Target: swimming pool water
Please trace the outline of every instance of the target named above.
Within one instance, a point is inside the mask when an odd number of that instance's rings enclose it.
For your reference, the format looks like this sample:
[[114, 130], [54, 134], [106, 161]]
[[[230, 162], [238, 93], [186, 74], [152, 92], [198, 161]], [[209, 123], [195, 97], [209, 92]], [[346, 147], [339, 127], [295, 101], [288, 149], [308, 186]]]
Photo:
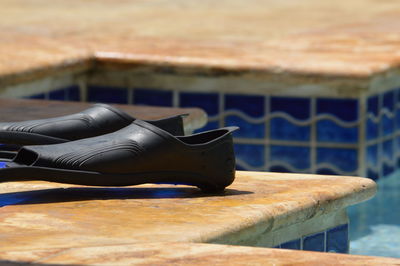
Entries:
[[370, 200], [360, 204], [350, 207], [348, 212], [350, 220], [350, 253], [363, 255], [393, 257], [400, 258], [400, 170], [388, 176], [378, 180], [378, 191], [375, 197]]

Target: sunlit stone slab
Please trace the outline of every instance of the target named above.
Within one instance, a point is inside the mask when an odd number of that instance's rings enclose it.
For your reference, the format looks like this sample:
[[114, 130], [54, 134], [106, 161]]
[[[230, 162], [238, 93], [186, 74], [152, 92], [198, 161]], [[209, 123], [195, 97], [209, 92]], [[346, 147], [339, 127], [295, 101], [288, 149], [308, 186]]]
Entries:
[[[304, 75], [365, 77], [395, 68], [399, 62], [399, 15], [397, 2], [388, 0], [376, 1], [336, 1], [334, 5], [316, 0], [296, 1], [251, 0], [246, 2], [226, 0], [211, 5], [207, 2], [185, 1], [184, 6], [180, 2], [158, 1], [153, 4], [137, 1], [104, 1], [78, 2], [74, 4], [74, 16], [68, 15], [71, 1], [42, 1], [39, 7], [35, 1], [5, 0], [0, 3], [0, 8], [4, 14], [0, 19], [1, 30], [4, 41], [0, 42], [0, 76], [10, 83], [57, 72], [85, 72], [95, 64], [94, 56], [103, 62], [134, 61], [136, 65], [143, 63], [159, 65], [176, 65], [205, 68], [207, 72], [219, 72], [214, 69], [260, 72], [275, 74], [285, 73]], [[132, 17], [137, 18], [132, 24]]]
[[196, 265], [298, 265], [400, 265], [400, 259], [349, 255], [300, 251], [280, 250], [274, 249], [220, 245], [187, 243], [141, 243], [137, 244], [97, 246], [78, 248], [54, 248], [38, 250], [16, 251], [12, 251], [0, 252], [0, 263], [11, 262], [49, 263], [53, 264], [106, 265]]
[[0, 200], [11, 205], [0, 207], [0, 251], [40, 249], [49, 247], [60, 248], [162, 241], [193, 242], [205, 242], [271, 246], [290, 239], [265, 240], [263, 237], [285, 229], [293, 231], [293, 227], [308, 223], [311, 228], [304, 228], [307, 234], [319, 232], [321, 228], [316, 221], [322, 217], [327, 217], [326, 229], [336, 224], [346, 222], [342, 210], [348, 206], [370, 198], [376, 191], [376, 184], [369, 179], [354, 177], [326, 176], [318, 175], [246, 172], [239, 171], [235, 182], [222, 194], [208, 195], [193, 187], [165, 185], [144, 185], [126, 188], [109, 188], [79, 187], [68, 185], [39, 182], [0, 183]]

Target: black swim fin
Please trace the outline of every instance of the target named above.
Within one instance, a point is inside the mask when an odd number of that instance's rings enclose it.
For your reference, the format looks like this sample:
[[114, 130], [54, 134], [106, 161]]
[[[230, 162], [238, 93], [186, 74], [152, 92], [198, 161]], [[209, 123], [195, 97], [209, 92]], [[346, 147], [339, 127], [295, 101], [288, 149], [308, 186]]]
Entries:
[[4, 163], [4, 168], [0, 169], [0, 182], [31, 180], [40, 180], [83, 185], [100, 186], [126, 186], [147, 183], [169, 183], [194, 185], [206, 191], [220, 191], [233, 182], [235, 175], [235, 160], [232, 137], [232, 133], [238, 127], [228, 127], [204, 132], [188, 136], [175, 136], [149, 123], [136, 119], [132, 124], [116, 132], [96, 137], [79, 140], [61, 144], [22, 147], [12, 161]]
[[[127, 126], [132, 123], [135, 119], [124, 112], [111, 106], [104, 104], [95, 104], [94, 106], [81, 112], [75, 114], [53, 118], [18, 122], [6, 122], [0, 123], [0, 143], [5, 144], [14, 144], [15, 149], [19, 149], [19, 145], [38, 145], [62, 143], [75, 140], [97, 136], [113, 132]], [[174, 135], [184, 135], [183, 122], [183, 118], [187, 114], [174, 116], [159, 120], [146, 121]], [[0, 146], [0, 150], [7, 150], [8, 148]]]

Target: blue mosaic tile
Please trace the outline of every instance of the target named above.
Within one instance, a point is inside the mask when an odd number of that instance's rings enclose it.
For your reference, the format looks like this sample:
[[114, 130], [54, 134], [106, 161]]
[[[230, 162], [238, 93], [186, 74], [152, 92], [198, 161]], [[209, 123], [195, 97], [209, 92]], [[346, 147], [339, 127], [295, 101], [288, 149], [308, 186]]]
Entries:
[[382, 143], [382, 150], [384, 158], [389, 159], [387, 160], [392, 160], [394, 155], [393, 146], [393, 140], [387, 140]]
[[348, 121], [349, 122], [358, 120], [358, 101], [351, 99], [332, 99], [318, 98], [317, 101], [317, 114], [331, 114], [344, 121]]
[[287, 114], [288, 114], [294, 118], [301, 120], [306, 120], [310, 118], [310, 99], [304, 98], [279, 97], [271, 97], [271, 108], [270, 106], [271, 113], [276, 112], [283, 112]]
[[210, 116], [214, 116], [218, 114], [219, 112], [219, 95], [216, 93], [180, 93], [180, 106], [183, 107], [198, 107], [202, 109]]
[[383, 131], [383, 136], [388, 136], [392, 134], [393, 134], [394, 130], [394, 118], [390, 118], [386, 115], [383, 115], [381, 119], [381, 124]]
[[270, 122], [270, 138], [274, 140], [287, 140], [306, 141], [310, 140], [310, 126], [297, 126], [282, 118], [273, 118]]
[[254, 167], [260, 167], [264, 165], [265, 157], [265, 149], [264, 145], [242, 144], [235, 144], [234, 147], [236, 158], [241, 160]]
[[60, 89], [49, 92], [49, 96], [48, 98], [52, 100], [58, 100], [75, 101], [79, 101], [80, 99], [80, 91], [78, 86], [71, 86], [69, 87]]
[[252, 170], [250, 169], [249, 169], [239, 164], [241, 163], [237, 162], [236, 165], [236, 170], [245, 171]]
[[[396, 121], [396, 117], [392, 118], [388, 117], [386, 114], [382, 116], [381, 120], [381, 124], [383, 131], [383, 136], [387, 136], [393, 133], [395, 128]], [[394, 91], [390, 91], [383, 94], [383, 104], [382, 108], [384, 108], [390, 112], [395, 114], [394, 97]]]
[[52, 100], [65, 100], [66, 98], [66, 91], [64, 89], [60, 89], [58, 90], [57, 90], [49, 92], [49, 99]]
[[368, 98], [367, 103], [367, 112], [370, 113], [375, 114], [373, 115], [378, 116], [378, 96], [376, 95]]
[[307, 236], [303, 238], [303, 250], [314, 251], [318, 251], [322, 252], [325, 251], [325, 236], [324, 232], [320, 232], [322, 233], [319, 233]]
[[397, 109], [395, 113], [395, 129], [398, 130], [400, 129], [400, 109]]
[[89, 86], [88, 89], [88, 101], [91, 102], [112, 103], [120, 103], [124, 104], [128, 103], [128, 93], [127, 89], [119, 88], [113, 88], [97, 86]]
[[265, 112], [265, 98], [264, 96], [242, 95], [238, 95], [229, 94], [225, 95], [225, 110], [239, 110], [252, 117], [260, 117], [264, 116]]
[[338, 125], [334, 122], [329, 120], [321, 120], [317, 122], [317, 140], [320, 142], [328, 142], [351, 143], [357, 143], [358, 139], [358, 127], [346, 128], [342, 127]]
[[400, 101], [400, 89], [399, 87], [396, 91], [396, 97], [397, 95], [396, 99], [396, 102], [399, 103]]
[[287, 163], [293, 167], [301, 170], [310, 168], [310, 147], [287, 146], [271, 145], [270, 150], [270, 160], [274, 162], [283, 162]]
[[395, 169], [394, 166], [389, 165], [385, 163], [383, 163], [382, 170], [382, 177], [386, 177], [393, 173]]
[[169, 107], [173, 105], [173, 95], [172, 91], [159, 90], [153, 89], [142, 89], [136, 88], [133, 92], [133, 103], [139, 105], [161, 106]]
[[370, 169], [368, 169], [367, 172], [367, 177], [373, 179], [373, 180], [377, 180], [379, 177], [379, 173], [376, 172]]
[[298, 240], [295, 240], [283, 243], [282, 245], [281, 243], [281, 248], [286, 249], [300, 250], [301, 248], [301, 239], [296, 239]]
[[375, 167], [378, 166], [378, 146], [376, 145], [371, 145], [366, 148], [366, 158], [368, 165], [375, 166]]
[[277, 249], [281, 248], [281, 245], [276, 245], [278, 246], [274, 246], [273, 248], [277, 248]]
[[394, 91], [390, 91], [383, 94], [383, 107], [389, 110], [389, 111], [393, 111], [394, 109]]
[[225, 117], [225, 125], [228, 126], [236, 126], [240, 127], [240, 130], [236, 131], [233, 135], [235, 137], [250, 138], [261, 138], [261, 139], [265, 137], [265, 123], [255, 124], [253, 124], [237, 116], [229, 116]]
[[44, 93], [40, 93], [42, 94], [37, 94], [26, 97], [26, 98], [31, 99], [46, 99], [46, 94]]
[[340, 175], [340, 174], [331, 169], [325, 168], [319, 168], [321, 169], [317, 169], [316, 174], [325, 175]]
[[328, 230], [327, 232], [326, 251], [329, 252], [344, 253], [348, 253], [349, 251], [348, 228], [348, 224], [344, 224]]
[[368, 119], [366, 125], [366, 132], [367, 140], [372, 140], [378, 138], [379, 130], [379, 128], [378, 123], [374, 123], [371, 119]]
[[273, 165], [269, 167], [269, 171], [272, 172], [287, 173], [291, 173], [292, 171], [282, 166], [276, 165], [275, 166]]
[[72, 101], [80, 101], [80, 90], [79, 86], [75, 85], [73, 86], [72, 86], [65, 88], [66, 93], [66, 97], [65, 100]]
[[337, 167], [343, 171], [356, 171], [358, 164], [358, 160], [357, 155], [358, 153], [356, 149], [329, 148], [317, 148], [317, 163], [319, 164], [323, 163], [327, 163]]
[[219, 128], [219, 122], [217, 121], [212, 121], [214, 122], [209, 122], [203, 127], [194, 131], [195, 132], [201, 132], [215, 129]]

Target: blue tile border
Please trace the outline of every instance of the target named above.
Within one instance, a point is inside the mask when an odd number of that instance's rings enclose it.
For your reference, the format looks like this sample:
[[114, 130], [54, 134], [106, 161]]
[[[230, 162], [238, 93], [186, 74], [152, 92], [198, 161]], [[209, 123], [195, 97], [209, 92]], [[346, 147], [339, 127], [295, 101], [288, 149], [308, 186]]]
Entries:
[[306, 98], [283, 97], [271, 97], [271, 113], [278, 112], [283, 112], [291, 116], [296, 119], [301, 120], [306, 120], [310, 118], [311, 116], [310, 99]]
[[235, 137], [248, 138], [262, 139], [265, 138], [266, 134], [265, 129], [265, 124], [263, 123], [258, 124], [250, 123], [247, 121], [238, 116], [232, 115], [228, 116], [226, 116], [224, 122], [226, 127], [227, 126], [236, 126], [240, 127], [240, 130], [236, 131], [234, 134]]
[[[239, 167], [246, 170], [266, 170], [282, 172], [309, 172], [327, 174], [356, 175], [365, 175], [375, 179], [387, 174], [400, 167], [400, 154], [397, 150], [400, 144], [400, 88], [369, 96], [365, 99], [358, 99], [315, 97], [295, 97], [260, 94], [242, 94], [207, 92], [176, 91], [169, 89], [145, 88], [118, 88], [95, 86], [88, 86], [88, 100], [94, 102], [117, 103], [128, 103], [163, 106], [188, 107], [199, 107], [206, 111], [210, 119], [208, 124], [197, 132], [225, 126], [238, 125], [242, 129], [235, 132], [234, 137], [238, 144], [260, 145], [266, 154], [261, 157], [261, 152], [248, 152], [238, 149], [237, 156], [245, 163]], [[79, 86], [75, 85], [70, 87], [27, 97], [35, 99], [80, 100]], [[293, 147], [302, 147], [301, 152], [293, 152]], [[379, 148], [367, 148], [375, 145]], [[259, 162], [260, 158], [264, 160], [263, 164]], [[366, 162], [359, 162], [363, 157]]]
[[202, 108], [208, 115], [212, 117], [213, 116], [218, 115], [220, 106], [219, 105], [219, 94], [215, 93], [210, 93], [186, 92], [183, 92], [179, 93], [179, 106], [182, 107], [195, 107]]
[[[270, 159], [271, 163], [276, 162], [281, 162], [289, 165], [297, 169], [302, 170], [309, 169], [311, 164], [310, 159], [310, 153], [311, 151], [309, 147], [288, 146], [278, 145], [270, 145]], [[295, 154], [298, 156], [291, 156]]]
[[280, 245], [280, 248], [285, 249], [301, 250], [301, 239], [296, 239], [298, 240], [294, 240], [287, 242], [286, 242]]
[[311, 130], [311, 126], [299, 126], [292, 123], [283, 118], [278, 117], [271, 119], [270, 124], [270, 138], [273, 140], [294, 141], [292, 140], [301, 141], [310, 141]]
[[317, 110], [317, 114], [327, 114], [332, 115], [340, 119], [340, 120], [349, 122], [358, 120], [358, 101], [354, 99], [343, 99], [345, 98], [338, 99], [322, 98], [318, 98], [316, 105]]
[[53, 90], [49, 92], [36, 94], [25, 97], [25, 98], [32, 99], [46, 99], [50, 100], [71, 101], [80, 101], [80, 90], [79, 86], [75, 85], [73, 85], [67, 87], [55, 90]]
[[321, 148], [317, 148], [317, 164], [323, 164], [332, 165], [338, 168], [339, 170], [351, 172], [357, 170], [358, 166], [358, 152], [356, 149], [334, 148], [323, 148], [319, 147]]
[[88, 86], [88, 93], [87, 98], [89, 102], [111, 103], [127, 104], [128, 102], [128, 90], [125, 88], [114, 88], [99, 86]]
[[303, 250], [313, 251], [317, 251], [321, 252], [325, 251], [325, 232], [320, 232], [322, 233], [318, 233], [304, 237], [303, 237], [302, 241], [303, 245], [302, 244]]
[[133, 97], [132, 102], [135, 104], [140, 105], [161, 106], [168, 107], [172, 107], [173, 105], [173, 93], [170, 91], [165, 90], [147, 89], [141, 89], [137, 88], [133, 90]]
[[375, 115], [376, 116], [378, 115], [379, 105], [378, 100], [379, 100], [377, 95], [372, 95], [374, 96], [370, 96], [367, 100], [367, 113], [370, 113]]
[[349, 253], [349, 228], [348, 224], [344, 224], [334, 228], [327, 230], [326, 249], [327, 252], [344, 253]]
[[319, 142], [352, 143], [358, 143], [358, 127], [352, 127], [348, 128], [346, 127], [342, 127], [338, 125], [334, 122], [329, 120], [322, 120], [317, 122], [317, 141]]
[[225, 110], [237, 110], [249, 116], [257, 118], [265, 116], [265, 96], [260, 95], [256, 95], [226, 94], [225, 97]]
[[349, 253], [349, 228], [348, 224], [343, 224], [332, 228], [328, 228], [327, 230], [320, 232], [304, 236], [301, 238], [296, 239], [286, 242], [280, 244], [274, 247], [275, 248], [289, 249], [298, 250], [303, 250], [325, 252], [345, 253]]
[[235, 152], [237, 160], [237, 162], [240, 166], [240, 161], [242, 161], [252, 167], [260, 168], [264, 166], [265, 162], [265, 146], [263, 145], [251, 144], [235, 144], [234, 147]]
[[25, 97], [23, 98], [32, 99], [46, 99], [46, 93], [39, 93], [41, 94], [36, 94]]
[[56, 100], [75, 101], [79, 101], [80, 99], [79, 87], [77, 86], [73, 86], [54, 91], [49, 92], [49, 94], [48, 98], [51, 100]]

